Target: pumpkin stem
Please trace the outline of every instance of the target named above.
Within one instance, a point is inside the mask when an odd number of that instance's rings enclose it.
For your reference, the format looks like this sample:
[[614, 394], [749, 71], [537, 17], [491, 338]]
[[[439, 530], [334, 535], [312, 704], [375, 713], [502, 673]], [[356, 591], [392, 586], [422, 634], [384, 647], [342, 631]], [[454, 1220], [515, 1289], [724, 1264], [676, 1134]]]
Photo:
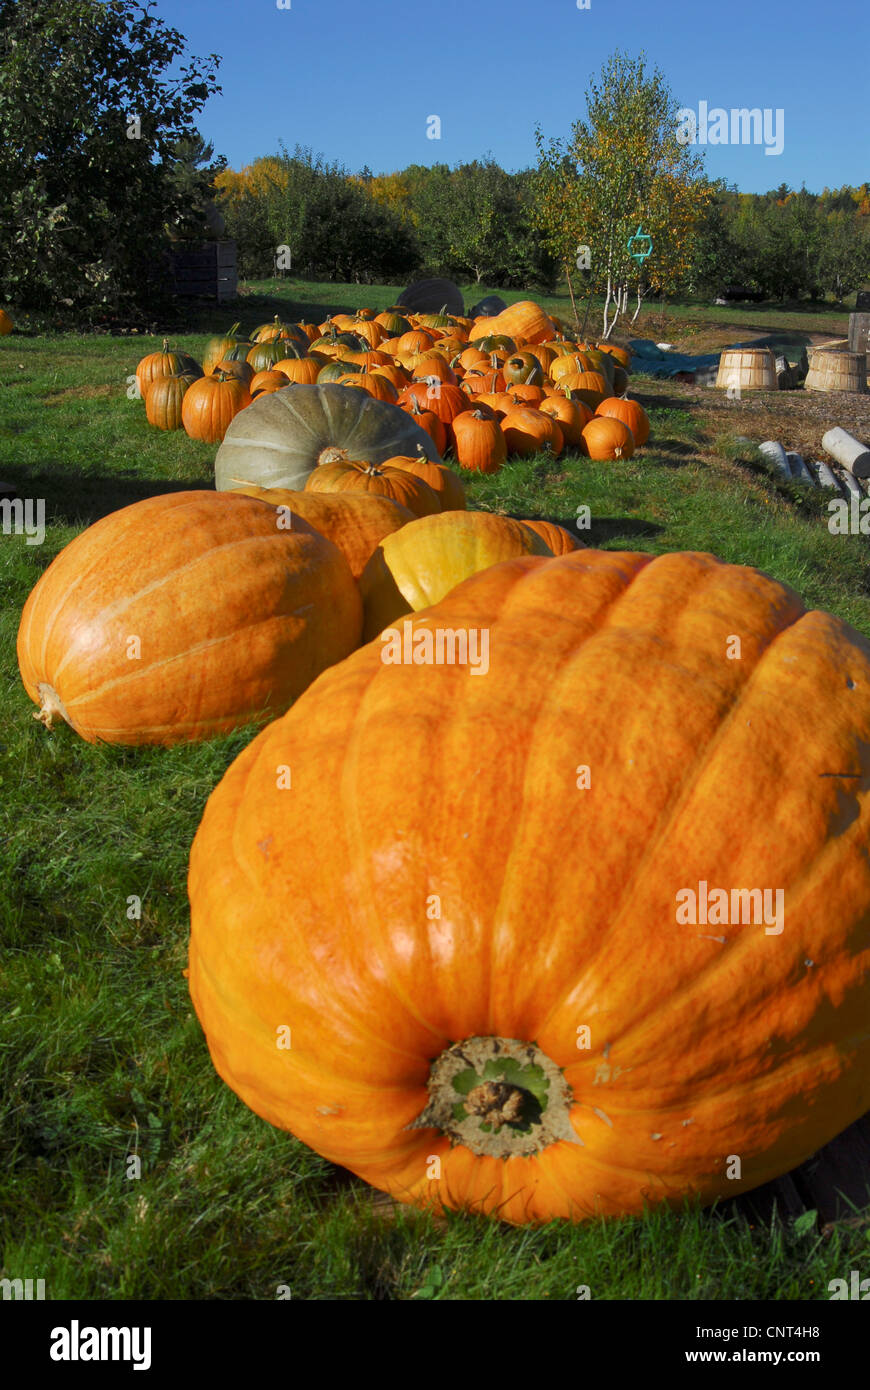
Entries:
[[462, 1144], [473, 1153], [497, 1157], [532, 1156], [556, 1141], [582, 1144], [570, 1120], [577, 1103], [561, 1069], [534, 1043], [496, 1037], [474, 1037], [446, 1048], [432, 1064], [428, 1083], [429, 1103], [407, 1129], [432, 1127], [447, 1135], [453, 1144]]
[[336, 446], [328, 446], [317, 456], [317, 466], [338, 462], [343, 462], [348, 460], [349, 456], [346, 449]]
[[47, 731], [52, 729], [57, 715], [73, 728], [72, 722], [64, 704], [52, 686], [47, 683], [39, 683], [37, 689], [41, 702], [40, 710], [33, 712], [33, 717], [43, 723]]

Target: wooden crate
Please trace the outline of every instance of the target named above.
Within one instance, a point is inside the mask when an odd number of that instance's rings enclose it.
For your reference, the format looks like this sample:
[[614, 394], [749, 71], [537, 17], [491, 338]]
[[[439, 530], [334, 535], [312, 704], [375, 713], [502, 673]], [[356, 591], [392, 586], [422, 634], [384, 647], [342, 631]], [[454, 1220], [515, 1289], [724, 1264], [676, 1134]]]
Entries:
[[237, 250], [235, 240], [192, 243], [177, 243], [171, 254], [175, 295], [187, 297], [205, 297], [216, 300], [219, 304], [233, 300], [237, 297]]

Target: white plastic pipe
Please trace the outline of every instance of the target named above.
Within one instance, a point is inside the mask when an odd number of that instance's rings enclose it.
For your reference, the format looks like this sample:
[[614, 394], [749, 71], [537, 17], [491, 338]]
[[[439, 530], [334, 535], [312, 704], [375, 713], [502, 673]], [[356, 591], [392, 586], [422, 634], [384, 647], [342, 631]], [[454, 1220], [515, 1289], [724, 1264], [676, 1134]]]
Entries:
[[816, 479], [810, 471], [802, 457], [798, 452], [787, 451], [787, 458], [793, 474], [794, 480], [798, 482], [807, 483], [816, 486]]
[[840, 484], [828, 465], [823, 461], [814, 460], [811, 465], [818, 475], [818, 481], [821, 486], [825, 488], [831, 488], [841, 492]]
[[822, 439], [822, 446], [830, 456], [854, 477], [861, 478], [870, 476], [870, 450], [850, 433], [838, 426], [825, 433]]
[[785, 477], [791, 479], [791, 472], [787, 454], [781, 443], [769, 440], [761, 443], [758, 447], [760, 454], [778, 467]]

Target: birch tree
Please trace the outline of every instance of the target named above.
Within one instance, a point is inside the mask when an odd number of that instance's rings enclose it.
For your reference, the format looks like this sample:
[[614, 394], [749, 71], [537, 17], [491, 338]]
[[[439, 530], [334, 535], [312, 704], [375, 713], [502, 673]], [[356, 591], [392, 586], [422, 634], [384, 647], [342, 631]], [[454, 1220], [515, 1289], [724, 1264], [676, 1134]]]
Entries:
[[[618, 51], [607, 59], [599, 75], [591, 79], [586, 92], [586, 116], [573, 124], [569, 138], [546, 141], [540, 129], [535, 133], [538, 151], [537, 218], [549, 250], [563, 263], [573, 299], [572, 275], [580, 247], [588, 247], [592, 287], [604, 295], [603, 338], [609, 338], [620, 316], [626, 314], [632, 287], [636, 295], [633, 322], [650, 287], [668, 292], [690, 273], [695, 225], [712, 196], [700, 155], [677, 139], [677, 103], [658, 68], [648, 74], [644, 55], [634, 59]], [[642, 265], [631, 254], [642, 246], [628, 244], [639, 227], [652, 238], [652, 255]]]

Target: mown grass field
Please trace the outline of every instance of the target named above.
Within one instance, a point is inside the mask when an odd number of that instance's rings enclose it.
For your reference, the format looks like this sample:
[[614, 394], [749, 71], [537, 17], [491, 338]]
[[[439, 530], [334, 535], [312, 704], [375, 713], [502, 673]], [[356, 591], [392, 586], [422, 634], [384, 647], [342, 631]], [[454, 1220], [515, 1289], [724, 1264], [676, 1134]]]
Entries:
[[[36, 722], [16, 670], [15, 641], [21, 607], [44, 567], [80, 529], [110, 511], [162, 490], [212, 486], [213, 447], [148, 428], [141, 402], [127, 398], [127, 380], [153, 339], [65, 335], [0, 339], [0, 476], [47, 505], [45, 544], [29, 546], [22, 535], [0, 535], [0, 808], [0, 1277], [45, 1278], [50, 1299], [274, 1299], [278, 1285], [290, 1285], [294, 1299], [574, 1299], [581, 1284], [597, 1299], [827, 1299], [827, 1282], [866, 1262], [868, 1226], [841, 1224], [825, 1235], [784, 1225], [755, 1230], [733, 1210], [657, 1212], [647, 1220], [515, 1230], [456, 1215], [442, 1221], [385, 1205], [371, 1190], [252, 1115], [216, 1076], [186, 992], [186, 858], [206, 797], [253, 732], [168, 751], [90, 747], [63, 726], [49, 734]], [[758, 566], [870, 636], [870, 554], [865, 536], [830, 536], [821, 495], [780, 482], [735, 438], [746, 430], [738, 410], [726, 432], [685, 389], [635, 377], [634, 392], [649, 405], [653, 439], [638, 457], [616, 465], [537, 456], [489, 478], [465, 476], [471, 505], [572, 524], [581, 505], [592, 509], [586, 541], [609, 549], [709, 550], [729, 561]], [[288, 318], [394, 301], [399, 287], [262, 285], [234, 307], [192, 313], [193, 330], [172, 341], [199, 357], [206, 337], [241, 316], [245, 330], [278, 311]], [[840, 333], [845, 318], [823, 308], [811, 320], [813, 332]], [[141, 920], [126, 916], [131, 894], [142, 899]], [[132, 1156], [141, 1158], [141, 1178], [127, 1176]], [[701, 310], [687, 305], [688, 332]], [[766, 331], [753, 305], [752, 330]]]

